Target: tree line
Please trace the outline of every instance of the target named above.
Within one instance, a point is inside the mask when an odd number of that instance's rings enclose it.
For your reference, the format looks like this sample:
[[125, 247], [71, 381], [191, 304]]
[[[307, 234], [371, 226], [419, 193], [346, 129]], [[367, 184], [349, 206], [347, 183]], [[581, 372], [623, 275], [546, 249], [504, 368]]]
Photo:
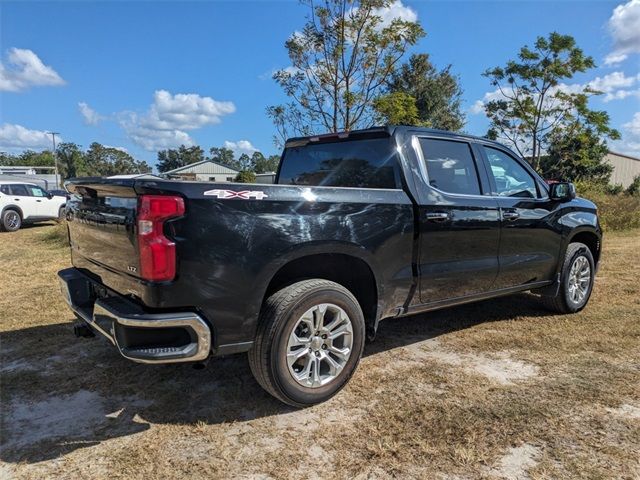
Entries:
[[[153, 169], [144, 161], [137, 160], [123, 150], [102, 145], [96, 142], [92, 143], [87, 150], [83, 150], [80, 146], [74, 143], [67, 142], [57, 145], [56, 152], [59, 172], [62, 178], [69, 178], [85, 176], [108, 176], [126, 174], [150, 173]], [[43, 166], [51, 167], [55, 166], [54, 154], [50, 151], [37, 152], [28, 150], [18, 154], [12, 154], [0, 151], [0, 166], [30, 166], [34, 167]]]
[[[292, 66], [274, 73], [273, 78], [282, 88], [289, 101], [284, 104], [268, 106], [266, 110], [276, 129], [275, 143], [281, 145], [288, 136], [355, 130], [379, 124], [410, 125], [457, 131], [464, 131], [465, 117], [461, 102], [462, 90], [459, 77], [453, 73], [451, 64], [440, 70], [434, 66], [426, 53], [415, 53], [403, 64], [402, 59], [425, 33], [419, 22], [397, 18], [386, 21], [381, 12], [393, 3], [388, 0], [301, 0], [308, 8], [304, 26], [292, 34], [284, 44]], [[497, 91], [491, 100], [482, 105], [490, 124], [486, 137], [501, 141], [514, 149], [545, 177], [559, 179], [608, 181], [612, 167], [603, 161], [608, 149], [606, 140], [619, 138], [619, 133], [611, 127], [608, 112], [590, 109], [588, 99], [602, 93], [586, 86], [568, 85], [574, 75], [595, 68], [595, 61], [578, 47], [573, 37], [553, 32], [545, 37], [538, 37], [532, 46], [524, 46], [505, 65], [487, 69], [483, 74]]]
[[242, 153], [237, 159], [233, 150], [225, 147], [213, 147], [209, 149], [209, 155], [206, 155], [204, 150], [199, 146], [194, 146], [188, 147], [182, 144], [179, 148], [162, 150], [158, 152], [157, 161], [158, 172], [162, 173], [198, 162], [206, 160], [211, 160], [241, 172], [238, 181], [255, 181], [255, 174], [274, 172], [277, 170], [280, 159], [280, 155], [271, 155], [267, 157], [259, 151], [255, 151], [250, 155]]

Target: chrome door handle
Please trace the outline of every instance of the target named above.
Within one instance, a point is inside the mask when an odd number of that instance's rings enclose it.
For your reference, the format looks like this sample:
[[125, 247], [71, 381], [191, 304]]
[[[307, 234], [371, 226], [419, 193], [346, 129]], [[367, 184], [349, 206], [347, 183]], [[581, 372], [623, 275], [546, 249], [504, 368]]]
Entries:
[[438, 222], [442, 222], [450, 219], [450, 214], [446, 212], [429, 212], [427, 213], [426, 214], [426, 219], [430, 221]]
[[508, 212], [503, 212], [503, 219], [512, 221], [518, 219], [520, 216], [520, 214], [516, 212], [512, 212], [506, 211]]

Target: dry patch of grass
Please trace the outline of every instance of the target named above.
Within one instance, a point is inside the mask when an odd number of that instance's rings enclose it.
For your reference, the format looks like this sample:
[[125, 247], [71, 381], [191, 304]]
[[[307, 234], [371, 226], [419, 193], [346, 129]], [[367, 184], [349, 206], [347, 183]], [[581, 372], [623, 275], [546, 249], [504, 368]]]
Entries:
[[640, 232], [608, 234], [594, 295], [586, 310], [574, 316], [555, 316], [541, 309], [534, 295], [523, 294], [404, 319], [384, 321], [375, 343], [368, 345], [361, 365], [346, 390], [329, 402], [304, 410], [290, 410], [263, 392], [252, 379], [244, 355], [213, 360], [206, 370], [197, 371], [187, 366], [143, 366], [124, 361], [105, 341], [72, 338], [70, 324], [72, 317], [58, 291], [56, 271], [68, 265], [68, 250], [51, 240], [56, 225], [0, 234], [0, 367], [1, 382], [0, 477], [27, 478], [461, 478], [640, 478]]

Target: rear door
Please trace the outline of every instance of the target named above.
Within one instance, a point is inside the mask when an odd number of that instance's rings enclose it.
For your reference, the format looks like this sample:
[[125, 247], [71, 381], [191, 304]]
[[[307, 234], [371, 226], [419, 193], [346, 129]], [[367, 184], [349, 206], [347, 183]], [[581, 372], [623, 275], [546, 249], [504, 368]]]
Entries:
[[36, 198], [32, 196], [28, 189], [28, 185], [22, 184], [9, 184], [9, 188], [11, 193], [9, 197], [9, 202], [19, 206], [23, 213], [23, 219], [38, 217], [39, 206]]
[[422, 304], [454, 299], [492, 290], [498, 271], [499, 215], [497, 201], [490, 196], [488, 180], [475, 146], [463, 138], [415, 136], [413, 141], [424, 186], [418, 206], [420, 299]]
[[496, 288], [507, 288], [552, 279], [555, 273], [562, 240], [561, 233], [551, 219], [554, 202], [550, 200], [545, 186], [524, 161], [516, 157], [506, 149], [493, 145], [482, 145], [481, 149], [493, 192], [500, 207], [501, 225], [501, 236], [499, 253], [500, 271], [496, 283]]

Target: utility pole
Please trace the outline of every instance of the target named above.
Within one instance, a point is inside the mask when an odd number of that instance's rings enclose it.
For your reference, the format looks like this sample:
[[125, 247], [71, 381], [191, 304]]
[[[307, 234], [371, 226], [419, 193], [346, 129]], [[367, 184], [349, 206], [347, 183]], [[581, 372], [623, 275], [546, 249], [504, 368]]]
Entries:
[[53, 147], [53, 151], [55, 170], [56, 184], [56, 188], [60, 188], [59, 176], [58, 165], [57, 156], [56, 143], [55, 136], [60, 134], [58, 133], [60, 132], [46, 132], [46, 133], [51, 135], [52, 137]]

